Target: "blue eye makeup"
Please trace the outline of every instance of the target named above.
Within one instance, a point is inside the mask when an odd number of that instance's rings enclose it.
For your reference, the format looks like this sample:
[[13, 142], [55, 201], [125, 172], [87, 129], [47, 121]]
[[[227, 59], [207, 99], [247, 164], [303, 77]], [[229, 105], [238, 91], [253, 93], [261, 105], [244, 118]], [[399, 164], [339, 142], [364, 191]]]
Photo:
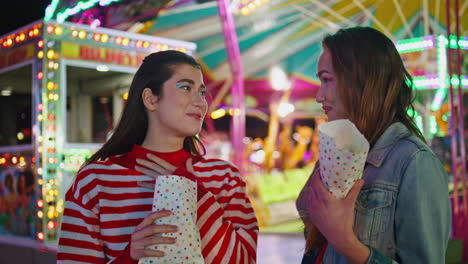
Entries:
[[182, 84], [176, 84], [176, 87], [187, 90], [189, 90], [190, 87], [186, 85]]

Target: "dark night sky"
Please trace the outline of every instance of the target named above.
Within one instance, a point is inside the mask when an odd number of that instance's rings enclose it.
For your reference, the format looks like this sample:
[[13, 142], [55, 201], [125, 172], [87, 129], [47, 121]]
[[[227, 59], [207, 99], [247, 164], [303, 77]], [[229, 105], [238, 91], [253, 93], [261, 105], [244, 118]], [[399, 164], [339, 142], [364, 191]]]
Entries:
[[0, 37], [30, 23], [43, 18], [44, 16], [46, 6], [52, 1], [50, 0], [3, 0], [0, 6], [0, 12], [1, 16], [0, 23]]

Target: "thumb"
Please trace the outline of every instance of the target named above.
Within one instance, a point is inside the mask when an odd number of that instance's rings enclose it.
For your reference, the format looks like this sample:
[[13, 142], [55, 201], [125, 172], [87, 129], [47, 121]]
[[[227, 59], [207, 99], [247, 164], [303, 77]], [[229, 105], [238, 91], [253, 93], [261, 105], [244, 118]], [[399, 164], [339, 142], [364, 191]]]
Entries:
[[349, 203], [354, 205], [362, 188], [364, 184], [364, 180], [361, 179], [357, 181], [356, 182], [353, 186], [348, 194], [345, 199], [349, 202]]
[[186, 164], [187, 171], [193, 174], [194, 174], [194, 170], [192, 162], [192, 158], [188, 158], [190, 159], [187, 159]]

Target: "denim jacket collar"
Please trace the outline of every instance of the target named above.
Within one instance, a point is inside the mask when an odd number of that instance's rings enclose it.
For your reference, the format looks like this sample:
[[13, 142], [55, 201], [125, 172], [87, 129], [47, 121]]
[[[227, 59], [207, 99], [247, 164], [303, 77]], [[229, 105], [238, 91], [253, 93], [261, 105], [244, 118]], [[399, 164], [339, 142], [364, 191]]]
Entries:
[[391, 151], [395, 144], [397, 142], [401, 139], [407, 137], [411, 135], [410, 131], [402, 123], [398, 122], [389, 126], [379, 138], [369, 153], [366, 162], [376, 167], [380, 167], [387, 154]]

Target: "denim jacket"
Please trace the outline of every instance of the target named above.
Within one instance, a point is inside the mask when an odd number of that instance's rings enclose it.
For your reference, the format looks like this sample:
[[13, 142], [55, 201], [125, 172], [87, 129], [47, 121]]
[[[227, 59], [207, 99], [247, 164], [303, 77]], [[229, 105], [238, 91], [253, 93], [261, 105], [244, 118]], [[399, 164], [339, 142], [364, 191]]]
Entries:
[[[417, 263], [436, 264], [445, 263], [445, 253], [450, 235], [451, 223], [451, 214], [448, 187], [448, 178], [443, 166], [427, 145], [414, 135], [401, 123], [393, 123], [380, 137], [369, 153], [366, 161], [366, 165], [362, 178], [366, 181], [356, 201], [354, 231], [360, 241], [371, 249], [367, 263], [388, 263], [417, 264]], [[323, 259], [324, 264], [335, 264], [348, 263], [345, 258], [329, 245], [326, 250]], [[308, 193], [303, 188], [296, 203], [299, 213], [307, 210]], [[317, 250], [313, 250], [305, 255], [302, 263], [314, 263]], [[305, 187], [310, 183], [309, 179]]]

